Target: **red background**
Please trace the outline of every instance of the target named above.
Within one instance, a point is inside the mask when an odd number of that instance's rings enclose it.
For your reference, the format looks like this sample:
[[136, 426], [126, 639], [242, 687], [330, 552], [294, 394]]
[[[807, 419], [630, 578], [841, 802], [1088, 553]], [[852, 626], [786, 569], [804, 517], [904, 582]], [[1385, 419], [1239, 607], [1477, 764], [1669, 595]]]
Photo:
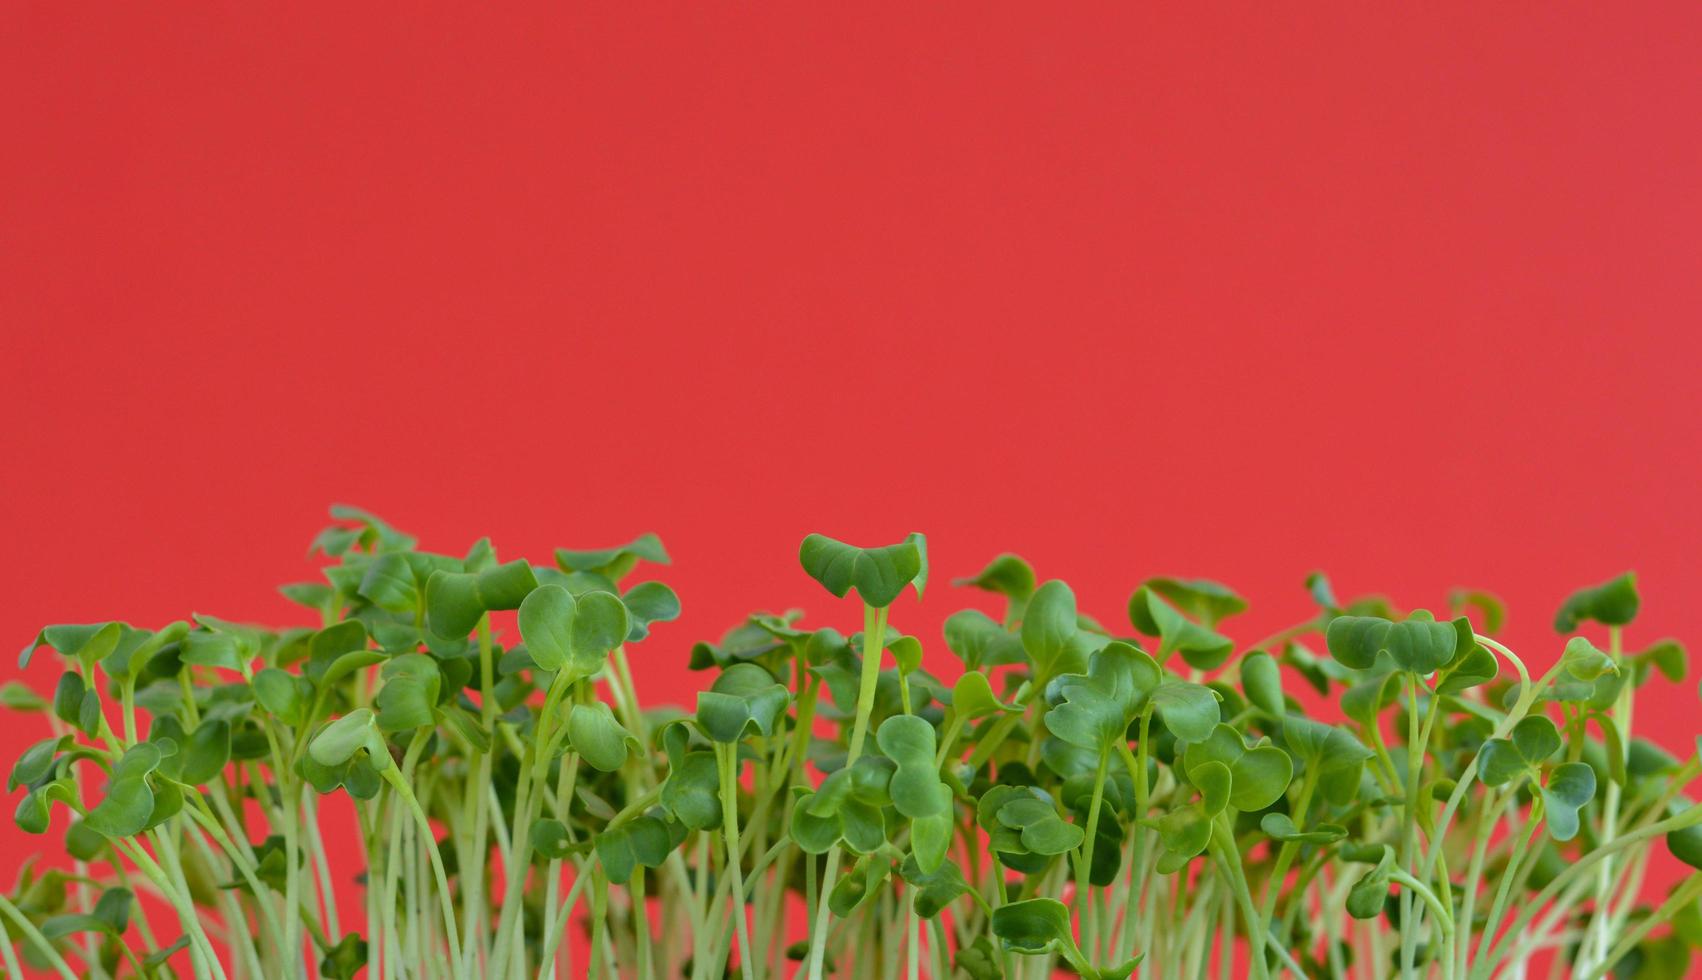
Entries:
[[[928, 531], [938, 585], [922, 606], [901, 599], [894, 624], [928, 637], [965, 596], [944, 585], [1005, 548], [1074, 583], [1087, 609], [1117, 623], [1132, 585], [1150, 574], [1212, 575], [1250, 595], [1255, 610], [1226, 626], [1244, 641], [1308, 614], [1303, 574], [1325, 567], [1344, 593], [1384, 589], [1406, 604], [1437, 603], [1453, 584], [1497, 589], [1513, 604], [1508, 637], [1537, 666], [1559, 652], [1548, 621], [1565, 592], [1632, 566], [1642, 572], [1646, 611], [1627, 639], [1702, 638], [1697, 381], [1702, 148], [1695, 55], [1702, 18], [1698, 4], [1223, 5], [1177, 13], [1121, 5], [671, 9], [544, 3], [429, 11], [415, 6], [15, 3], [0, 9], [6, 150], [0, 162], [0, 448], [4, 461], [0, 634], [19, 647], [45, 622], [121, 618], [152, 625], [192, 612], [302, 623], [271, 587], [312, 574], [302, 551], [333, 499], [363, 504], [452, 552], [488, 532], [508, 557], [662, 533], [687, 612], [643, 650], [638, 681], [647, 699], [690, 699], [684, 649], [754, 608], [808, 605], [814, 622], [858, 625], [796, 568], [796, 542], [811, 529], [870, 544]], [[1688, 752], [1699, 708], [1694, 686], [1655, 682], [1637, 724], [1672, 750]], [[3, 823], [0, 882], [39, 844]], [[10, 720], [0, 735], [6, 760], [43, 732]]]

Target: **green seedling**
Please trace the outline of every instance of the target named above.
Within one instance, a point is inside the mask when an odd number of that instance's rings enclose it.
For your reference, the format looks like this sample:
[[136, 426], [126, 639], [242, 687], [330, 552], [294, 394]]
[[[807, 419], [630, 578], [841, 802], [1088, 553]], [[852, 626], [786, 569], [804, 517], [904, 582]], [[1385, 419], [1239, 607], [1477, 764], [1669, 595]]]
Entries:
[[[1313, 615], [1250, 644], [1224, 632], [1249, 603], [1211, 579], [1149, 577], [1133, 589], [1123, 629], [1086, 615], [1071, 587], [1007, 553], [956, 583], [999, 610], [962, 609], [944, 618], [943, 643], [904, 628], [930, 577], [925, 537], [869, 548], [810, 534], [798, 551], [803, 572], [863, 616], [814, 626], [797, 610], [757, 613], [675, 662], [708, 675], [691, 711], [642, 700], [631, 658], [655, 668], [682, 607], [670, 587], [634, 574], [670, 561], [653, 534], [604, 550], [555, 550], [552, 562], [501, 561], [487, 540], [460, 555], [432, 553], [370, 512], [339, 506], [311, 549], [324, 558], [323, 580], [283, 587], [314, 621], [275, 630], [196, 613], [153, 630], [115, 622], [47, 626], [20, 657], [40, 683], [5, 685], [0, 704], [41, 726], [7, 777], [19, 828], [63, 845], [64, 863], [30, 859], [0, 902], [0, 962], [11, 977], [333, 980], [852, 978], [1039, 980], [1061, 969], [1079, 977], [1432, 978], [1474, 980], [1523, 975], [1545, 956], [1556, 974], [1588, 978], [1684, 976], [1702, 931], [1702, 811], [1686, 793], [1702, 769], [1695, 745], [1678, 755], [1635, 734], [1640, 690], [1686, 679], [1686, 650], [1670, 638], [1624, 649], [1641, 600], [1629, 573], [1565, 599], [1554, 621], [1561, 634], [1538, 677], [1500, 639], [1507, 610], [1483, 590], [1452, 590], [1446, 619], [1375, 596], [1341, 599], [1321, 573], [1304, 581]], [[1663, 894], [1643, 886], [1665, 851], [1686, 874]], [[332, 861], [326, 839], [351, 833], [363, 860], [358, 870]]]

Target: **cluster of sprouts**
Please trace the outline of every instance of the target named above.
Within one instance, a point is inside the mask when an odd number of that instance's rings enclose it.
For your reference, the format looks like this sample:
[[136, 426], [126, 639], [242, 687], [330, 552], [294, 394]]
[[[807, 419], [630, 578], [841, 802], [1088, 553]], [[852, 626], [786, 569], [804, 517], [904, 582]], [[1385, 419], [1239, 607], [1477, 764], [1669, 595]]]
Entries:
[[[1555, 648], [1526, 663], [1496, 639], [1503, 610], [1488, 593], [1457, 591], [1443, 613], [1399, 610], [1380, 596], [1341, 602], [1321, 574], [1307, 580], [1316, 615], [1250, 645], [1221, 632], [1246, 601], [1216, 581], [1151, 577], [1134, 590], [1123, 622], [1088, 617], [1067, 585], [1006, 554], [957, 585], [1002, 595], [1002, 618], [967, 608], [927, 639], [904, 632], [904, 595], [930, 588], [925, 538], [867, 549], [813, 534], [800, 547], [801, 568], [836, 599], [818, 626], [796, 612], [756, 614], [688, 657], [705, 682], [692, 711], [643, 705], [631, 665], [667, 669], [651, 633], [680, 613], [674, 591], [637, 573], [669, 561], [654, 535], [598, 551], [557, 550], [550, 564], [500, 559], [487, 540], [462, 555], [432, 554], [374, 515], [341, 506], [313, 546], [327, 558], [323, 581], [283, 588], [319, 622], [275, 630], [199, 615], [152, 630], [116, 622], [46, 627], [23, 655], [51, 647], [64, 663], [51, 699], [8, 684], [3, 701], [52, 729], [10, 771], [18, 826], [63, 845], [65, 859], [30, 861], [0, 904], [0, 954], [9, 973], [104, 978], [467, 980], [471, 978], [1043, 978], [1062, 970], [1085, 977], [1521, 978], [1539, 962], [1561, 977], [1681, 977], [1702, 932], [1702, 812], [1683, 793], [1702, 768], [1633, 733], [1635, 693], [1652, 678], [1683, 679], [1686, 653], [1675, 641], [1625, 646], [1640, 600], [1631, 574], [1573, 594], [1558, 611]], [[1650, 894], [1645, 873], [1669, 851], [1688, 872], [1667, 894]], [[365, 863], [355, 870], [328, 857], [326, 842], [354, 833]]]

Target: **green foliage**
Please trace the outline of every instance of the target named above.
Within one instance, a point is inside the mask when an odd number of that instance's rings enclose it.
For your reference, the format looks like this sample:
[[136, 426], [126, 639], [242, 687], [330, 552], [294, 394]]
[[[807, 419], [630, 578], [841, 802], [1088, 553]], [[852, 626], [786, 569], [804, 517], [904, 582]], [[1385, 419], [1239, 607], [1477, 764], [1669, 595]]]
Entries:
[[1610, 626], [1624, 626], [1631, 623], [1639, 612], [1640, 600], [1635, 573], [1627, 572], [1602, 584], [1576, 591], [1564, 601], [1555, 616], [1554, 627], [1558, 633], [1567, 633], [1577, 629], [1582, 622], [1591, 621]]
[[[1675, 639], [1624, 641], [1639, 602], [1630, 574], [1572, 595], [1556, 620], [1567, 642], [1526, 664], [1495, 638], [1508, 621], [1500, 599], [1478, 589], [1447, 594], [1448, 621], [1371, 596], [1341, 600], [1322, 573], [1306, 579], [1311, 616], [1251, 647], [1219, 631], [1248, 601], [1212, 579], [1145, 578], [1127, 604], [1134, 637], [1100, 625], [1067, 584], [1006, 553], [955, 584], [1003, 599], [1003, 617], [963, 608], [943, 618], [943, 649], [891, 607], [906, 589], [927, 592], [927, 539], [865, 549], [811, 534], [800, 547], [801, 570], [834, 597], [820, 623], [798, 610], [752, 613], [711, 643], [675, 636], [681, 600], [664, 582], [628, 580], [670, 558], [654, 534], [609, 549], [555, 549], [553, 564], [500, 559], [487, 539], [458, 554], [435, 554], [370, 512], [339, 506], [311, 550], [326, 559], [322, 580], [283, 588], [312, 622], [276, 630], [203, 615], [150, 630], [115, 621], [47, 626], [23, 652], [40, 683], [5, 686], [0, 701], [38, 727], [7, 776], [19, 828], [62, 844], [82, 870], [25, 868], [0, 906], [0, 920], [25, 966], [76, 975], [215, 978], [233, 962], [248, 976], [404, 976], [425, 980], [551, 975], [608, 975], [614, 966], [645, 979], [785, 976], [838, 977], [1126, 977], [1149, 955], [1156, 975], [1201, 976], [1220, 940], [1253, 937], [1263, 952], [1242, 964], [1254, 978], [1358, 976], [1381, 948], [1380, 975], [1478, 980], [1523, 967], [1539, 948], [1555, 947], [1573, 976], [1677, 976], [1702, 940], [1702, 873], [1688, 873], [1665, 898], [1622, 891], [1663, 843], [1678, 865], [1702, 872], [1702, 810], [1685, 794], [1702, 757], [1653, 743], [1634, 703], [1642, 685], [1687, 678], [1686, 649]], [[690, 650], [685, 666], [709, 673], [690, 711], [648, 703], [647, 687], [671, 661], [634, 648], [661, 640]], [[324, 838], [352, 803], [362, 866], [345, 868]], [[352, 880], [367, 915], [327, 915]], [[592, 968], [562, 959], [579, 935], [598, 959]]]

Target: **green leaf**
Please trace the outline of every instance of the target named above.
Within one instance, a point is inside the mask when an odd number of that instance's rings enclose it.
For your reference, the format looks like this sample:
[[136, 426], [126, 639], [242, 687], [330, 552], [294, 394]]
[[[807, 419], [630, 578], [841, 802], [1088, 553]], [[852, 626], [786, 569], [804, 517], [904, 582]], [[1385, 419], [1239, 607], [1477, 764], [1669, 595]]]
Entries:
[[1326, 845], [1344, 839], [1347, 835], [1345, 828], [1332, 824], [1320, 824], [1310, 831], [1302, 831], [1295, 824], [1290, 816], [1285, 813], [1266, 813], [1261, 819], [1260, 828], [1268, 837], [1281, 842], [1289, 842], [1305, 845]]
[[1156, 591], [1144, 585], [1134, 592], [1129, 601], [1129, 617], [1134, 628], [1145, 635], [1160, 637], [1160, 648], [1156, 658], [1164, 663], [1172, 653], [1179, 652], [1191, 667], [1202, 670], [1210, 670], [1222, 665], [1233, 650], [1233, 642], [1211, 628], [1189, 620]]
[[1214, 761], [1207, 761], [1195, 766], [1188, 775], [1200, 792], [1200, 810], [1208, 817], [1213, 817], [1227, 809], [1233, 787], [1233, 776], [1225, 764]]
[[21, 785], [33, 785], [51, 773], [57, 754], [73, 744], [73, 738], [67, 735], [42, 740], [30, 746], [15, 763], [7, 783], [7, 791], [11, 792]]
[[573, 748], [593, 768], [602, 772], [614, 772], [622, 766], [628, 757], [629, 743], [638, 752], [643, 748], [632, 735], [617, 721], [608, 705], [600, 701], [573, 705], [567, 722], [568, 739]]
[[1624, 626], [1633, 621], [1639, 609], [1640, 601], [1634, 572], [1627, 572], [1607, 582], [1575, 592], [1564, 601], [1556, 615], [1554, 623], [1555, 631], [1565, 634], [1576, 629], [1581, 622], [1588, 620], [1611, 626]]
[[205, 719], [190, 735], [179, 752], [182, 758], [178, 781], [187, 785], [198, 786], [211, 782], [223, 772], [231, 756], [231, 728], [224, 719]]
[[650, 816], [640, 816], [623, 825], [595, 835], [593, 839], [594, 848], [612, 884], [627, 884], [638, 867], [659, 868], [672, 849], [666, 825], [660, 820]]
[[894, 636], [889, 627], [885, 637], [888, 650], [892, 653], [900, 674], [907, 677], [921, 667], [923, 652], [920, 642], [914, 636]]
[[556, 585], [543, 585], [530, 593], [520, 605], [517, 616], [519, 629], [534, 663], [548, 671], [560, 671], [572, 658], [572, 630], [577, 611], [577, 600], [565, 589]]
[[1143, 587], [1162, 596], [1187, 615], [1204, 623], [1209, 627], [1227, 617], [1245, 611], [1248, 606], [1246, 600], [1222, 583], [1206, 579], [1188, 579], [1157, 577], [1145, 580]]
[[1316, 771], [1318, 775], [1318, 788], [1329, 802], [1337, 806], [1345, 806], [1351, 803], [1359, 787], [1364, 765], [1375, 754], [1346, 729], [1292, 714], [1284, 719], [1282, 731], [1284, 744], [1300, 763], [1302, 771]]
[[1646, 679], [1651, 669], [1657, 670], [1670, 681], [1677, 683], [1684, 681], [1687, 671], [1687, 651], [1683, 644], [1673, 638], [1664, 638], [1630, 656], [1638, 668], [1638, 679], [1639, 685]]
[[1015, 616], [1020, 616], [1021, 608], [1033, 594], [1037, 581], [1032, 566], [1018, 555], [1006, 553], [997, 556], [973, 577], [954, 579], [952, 585], [972, 587], [1004, 595], [1011, 600]]
[[358, 588], [358, 594], [382, 609], [396, 613], [411, 613], [418, 608], [422, 599], [420, 587], [406, 553], [391, 552], [376, 557], [367, 566]]
[[[1155, 830], [1164, 849], [1157, 864], [1158, 875], [1173, 875], [1202, 853], [1212, 840], [1212, 820], [1201, 806], [1178, 806], [1155, 818], [1145, 818], [1141, 822]], [[1220, 764], [1206, 764], [1202, 768], [1202, 777], [1210, 785], [1218, 782], [1215, 771], [1226, 768]]]
[[662, 805], [682, 824], [691, 830], [712, 830], [718, 828], [722, 821], [719, 775], [714, 754], [707, 751], [695, 751], [682, 755], [678, 762], [672, 764], [661, 794]]
[[1338, 613], [1342, 607], [1326, 574], [1321, 571], [1313, 571], [1307, 575], [1304, 584], [1313, 600], [1328, 614]]
[[1191, 779], [1195, 770], [1204, 763], [1217, 762], [1227, 767], [1231, 773], [1233, 786], [1229, 802], [1240, 811], [1258, 811], [1270, 806], [1285, 793], [1293, 775], [1293, 764], [1286, 753], [1270, 744], [1248, 748], [1237, 731], [1228, 725], [1219, 724], [1205, 740], [1187, 744], [1184, 755], [1184, 766]]
[[17, 712], [36, 712], [48, 710], [48, 702], [20, 681], [6, 681], [0, 688], [0, 708]]
[[889, 789], [894, 806], [900, 814], [911, 821], [912, 850], [921, 869], [928, 874], [936, 871], [944, 861], [951, 842], [953, 828], [952, 819], [951, 791], [940, 778], [935, 765], [936, 738], [933, 727], [919, 716], [895, 715], [882, 723], [875, 736], [880, 750], [898, 766], [890, 780]]
[[640, 583], [621, 595], [621, 600], [628, 612], [629, 626], [626, 642], [637, 642], [647, 638], [652, 624], [675, 621], [681, 613], [681, 603], [673, 589], [663, 583], [651, 581]]
[[54, 916], [42, 922], [40, 928], [42, 935], [51, 940], [82, 932], [94, 932], [113, 937], [120, 937], [127, 929], [134, 896], [128, 889], [118, 887], [108, 889], [102, 893], [89, 913]]
[[900, 867], [900, 875], [906, 882], [914, 887], [912, 903], [918, 915], [925, 919], [934, 918], [960, 896], [966, 894], [972, 890], [955, 861], [947, 860], [932, 872], [924, 872], [913, 854], [905, 858]]
[[386, 658], [383, 653], [373, 650], [355, 650], [337, 657], [328, 664], [320, 676], [318, 684], [322, 688], [331, 688], [344, 678], [357, 671], [383, 662]]
[[962, 610], [948, 617], [944, 625], [944, 636], [948, 649], [963, 661], [966, 670], [975, 671], [983, 668], [1025, 662], [1026, 656], [1022, 641], [1018, 636], [978, 610]]
[[558, 565], [566, 572], [592, 572], [616, 581], [628, 574], [640, 560], [668, 566], [671, 559], [659, 537], [653, 533], [645, 533], [625, 544], [612, 548], [588, 550], [555, 549], [555, 557]]
[[1380, 655], [1386, 654], [1398, 669], [1420, 675], [1427, 675], [1449, 664], [1458, 652], [1459, 636], [1453, 624], [1414, 617], [1398, 622], [1367, 616], [1340, 616], [1331, 621], [1325, 634], [1329, 651], [1339, 662], [1353, 669], [1368, 670], [1375, 666]]
[[922, 552], [915, 540], [909, 539], [899, 544], [871, 549], [858, 548], [819, 534], [811, 534], [804, 539], [800, 548], [800, 561], [805, 571], [835, 596], [842, 598], [854, 587], [865, 604], [876, 607], [888, 607], [903, 590], [923, 573], [924, 561]]
[[790, 701], [790, 692], [765, 669], [753, 663], [737, 663], [727, 668], [716, 680], [709, 691], [699, 693], [696, 720], [702, 732], [714, 742], [737, 743], [748, 734], [773, 735], [777, 730], [778, 722]]
[[978, 935], [971, 944], [957, 947], [953, 961], [954, 968], [969, 976], [971, 980], [1003, 980], [1004, 975], [997, 952], [986, 935]]
[[979, 671], [970, 671], [963, 674], [953, 686], [952, 708], [959, 716], [969, 720], [974, 720], [1000, 713], [1011, 713], [1021, 710], [1018, 706], [1001, 702], [994, 694], [986, 674]]
[[1605, 674], [1617, 672], [1617, 667], [1609, 654], [1596, 648], [1589, 640], [1581, 636], [1575, 636], [1568, 640], [1563, 651], [1560, 665], [1571, 678], [1581, 681], [1593, 682]]
[[1243, 691], [1250, 703], [1274, 718], [1282, 718], [1286, 712], [1280, 670], [1274, 658], [1262, 650], [1255, 650], [1243, 657], [1240, 666], [1240, 678]]
[[1196, 742], [1208, 738], [1219, 721], [1221, 695], [1210, 687], [1169, 677], [1151, 694], [1151, 702], [1157, 714], [1171, 733], [1184, 742]]
[[50, 646], [66, 659], [80, 661], [87, 669], [104, 658], [117, 646], [121, 633], [121, 624], [114, 622], [88, 624], [67, 624], [48, 626], [41, 630], [33, 642], [20, 652], [19, 669], [27, 668], [35, 651], [42, 646]]
[[626, 639], [630, 627], [626, 607], [617, 596], [605, 591], [592, 591], [578, 597], [578, 606], [570, 631], [570, 642], [574, 666], [579, 669], [594, 663], [599, 670], [609, 654]]
[[1163, 673], [1155, 661], [1129, 644], [1113, 641], [1090, 657], [1087, 674], [1064, 674], [1055, 679], [1051, 688], [1062, 701], [1045, 716], [1046, 727], [1056, 736], [1071, 744], [1099, 752], [1106, 751], [1117, 742], [1126, 740], [1127, 730], [1159, 686]]
[[568, 829], [561, 820], [552, 818], [542, 818], [535, 821], [529, 831], [528, 840], [533, 851], [548, 859], [555, 860], [564, 859], [574, 852]]
[[1562, 747], [1562, 740], [1554, 723], [1545, 716], [1533, 715], [1523, 719], [1515, 726], [1509, 739], [1487, 739], [1479, 750], [1479, 777], [1487, 786], [1499, 786], [1525, 775], [1534, 775], [1539, 767]]
[[[351, 932], [346, 934], [333, 946], [327, 950], [319, 965], [320, 970], [328, 980], [352, 980], [367, 965], [368, 943], [358, 934]], [[187, 945], [187, 937], [179, 941]]]
[[1545, 716], [1533, 715], [1523, 719], [1512, 729], [1511, 740], [1515, 748], [1526, 763], [1534, 767], [1544, 762], [1562, 748], [1563, 742], [1554, 723]]
[[1577, 835], [1580, 825], [1578, 810], [1594, 797], [1596, 789], [1595, 771], [1588, 763], [1574, 762], [1557, 765], [1552, 771], [1542, 793], [1548, 829], [1551, 837], [1558, 841], [1568, 841]]
[[465, 637], [476, 627], [480, 618], [490, 610], [517, 609], [526, 597], [539, 585], [530, 565], [523, 560], [516, 560], [475, 573], [436, 570], [427, 578], [425, 596], [428, 624], [432, 632], [441, 637], [452, 639]]
[[1069, 908], [1051, 898], [1036, 898], [1006, 904], [994, 910], [991, 919], [991, 928], [1006, 950], [1031, 955], [1043, 954], [1074, 945]]
[[1034, 666], [1035, 678], [1041, 682], [1068, 670], [1074, 650], [1074, 641], [1079, 630], [1076, 599], [1070, 587], [1060, 580], [1051, 580], [1040, 586], [1028, 603], [1021, 625], [1021, 642]]
[[361, 749], [370, 749], [375, 758], [381, 753], [385, 761], [390, 760], [375, 726], [371, 709], [359, 708], [328, 724], [314, 738], [308, 748], [308, 754], [321, 765], [335, 767], [345, 764]]
[[1019, 831], [1022, 846], [1031, 853], [1049, 856], [1067, 853], [1080, 847], [1086, 836], [1081, 828], [1064, 820], [1050, 800], [1037, 795], [1023, 795], [1010, 799], [997, 810], [997, 821], [1004, 827]]
[[154, 811], [154, 794], [145, 775], [134, 775], [114, 779], [101, 802], [89, 811], [84, 820], [85, 826], [110, 838], [125, 838], [133, 836], [146, 828]]
[[1385, 845], [1379, 845], [1380, 856], [1372, 870], [1360, 878], [1351, 889], [1346, 901], [1346, 908], [1350, 915], [1357, 919], [1366, 920], [1375, 918], [1382, 913], [1389, 889], [1391, 873], [1394, 867], [1394, 855], [1392, 850]]
[[323, 610], [328, 608], [336, 593], [334, 589], [323, 583], [309, 582], [286, 584], [278, 587], [279, 592], [292, 602], [314, 610]]
[[81, 675], [73, 671], [67, 671], [61, 674], [52, 699], [52, 707], [54, 715], [66, 723], [75, 725], [79, 723], [79, 715], [84, 695], [88, 691]]
[[257, 702], [268, 712], [289, 726], [296, 726], [302, 724], [313, 697], [312, 685], [305, 679], [275, 667], [267, 667], [256, 673], [251, 683]]
[[833, 914], [842, 918], [848, 917], [868, 898], [875, 893], [879, 885], [890, 872], [891, 865], [889, 860], [876, 854], [866, 854], [858, 859], [854, 866], [831, 889], [828, 901], [829, 907]]
[[437, 704], [442, 683], [442, 677], [435, 660], [423, 654], [410, 653], [395, 657], [386, 663], [381, 672], [385, 682], [375, 697], [374, 703], [378, 709], [374, 720], [378, 730], [387, 734], [435, 726], [437, 722]]
[[258, 653], [258, 636], [256, 630], [197, 614], [196, 619], [204, 628], [189, 632], [182, 640], [180, 658], [184, 664], [242, 672]]

